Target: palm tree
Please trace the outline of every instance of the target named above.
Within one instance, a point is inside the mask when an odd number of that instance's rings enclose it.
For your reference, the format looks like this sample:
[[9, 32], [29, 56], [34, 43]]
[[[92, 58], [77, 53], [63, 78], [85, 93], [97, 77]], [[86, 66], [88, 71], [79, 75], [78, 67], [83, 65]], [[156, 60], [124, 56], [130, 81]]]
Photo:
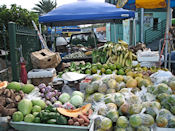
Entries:
[[32, 9], [35, 10], [38, 14], [39, 12], [39, 16], [40, 15], [47, 13], [53, 9], [57, 6], [56, 0], [55, 1], [49, 0], [43, 0], [39, 1], [39, 3], [34, 5], [37, 6]]

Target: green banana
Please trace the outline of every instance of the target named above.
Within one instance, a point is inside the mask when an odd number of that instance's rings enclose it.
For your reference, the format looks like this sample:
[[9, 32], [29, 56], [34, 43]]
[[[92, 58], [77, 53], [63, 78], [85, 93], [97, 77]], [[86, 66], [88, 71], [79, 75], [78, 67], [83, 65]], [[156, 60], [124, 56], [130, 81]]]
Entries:
[[125, 64], [128, 68], [130, 66], [129, 63], [129, 59], [126, 59]]
[[119, 64], [120, 58], [119, 54], [117, 57], [116, 63]]
[[121, 53], [119, 61], [119, 64], [122, 64], [123, 54], [124, 53]]
[[129, 58], [132, 62], [132, 53], [133, 52], [129, 51]]

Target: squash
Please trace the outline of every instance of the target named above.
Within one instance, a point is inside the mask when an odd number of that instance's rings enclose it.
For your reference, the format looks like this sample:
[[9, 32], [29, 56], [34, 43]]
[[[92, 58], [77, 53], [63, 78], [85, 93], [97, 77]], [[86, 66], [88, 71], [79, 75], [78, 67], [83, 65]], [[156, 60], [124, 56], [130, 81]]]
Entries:
[[92, 51], [89, 51], [84, 53], [86, 54], [84, 55], [88, 56], [92, 55]]
[[57, 111], [61, 114], [65, 116], [72, 117], [79, 117], [77, 116], [82, 115], [88, 112], [91, 107], [91, 104], [87, 104], [85, 105], [80, 108], [74, 109], [75, 110], [70, 110], [62, 108], [57, 108]]
[[0, 82], [0, 90], [2, 88], [6, 88], [8, 84], [8, 82], [6, 81], [2, 81], [4, 82]]

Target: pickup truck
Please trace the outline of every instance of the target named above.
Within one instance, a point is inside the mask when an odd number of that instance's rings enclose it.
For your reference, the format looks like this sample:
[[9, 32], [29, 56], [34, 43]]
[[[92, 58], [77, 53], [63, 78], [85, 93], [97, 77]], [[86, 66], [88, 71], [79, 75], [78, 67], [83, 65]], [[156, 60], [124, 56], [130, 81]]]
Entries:
[[[84, 47], [88, 50], [92, 50], [93, 48], [101, 46], [105, 43], [107, 42], [104, 39], [103, 41], [98, 39], [95, 33], [89, 32], [84, 32], [86, 33], [81, 33], [73, 34], [71, 35], [69, 43], [68, 40], [66, 45], [64, 42], [64, 45], [55, 44], [57, 45], [57, 50], [58, 52], [62, 52], [63, 53], [60, 49], [62, 49], [61, 46], [68, 47], [66, 48], [71, 48], [72, 51], [70, 52], [74, 52], [73, 48], [80, 47]], [[60, 37], [59, 39], [57, 38], [58, 39], [57, 42], [58, 44], [59, 42]], [[68, 51], [67, 49], [66, 51]]]

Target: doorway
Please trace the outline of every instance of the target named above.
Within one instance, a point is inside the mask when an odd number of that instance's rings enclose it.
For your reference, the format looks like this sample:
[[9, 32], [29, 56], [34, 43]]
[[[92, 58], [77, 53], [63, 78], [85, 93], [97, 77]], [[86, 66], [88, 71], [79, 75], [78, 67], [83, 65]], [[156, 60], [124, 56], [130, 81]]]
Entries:
[[153, 30], [158, 30], [158, 18], [153, 18]]

